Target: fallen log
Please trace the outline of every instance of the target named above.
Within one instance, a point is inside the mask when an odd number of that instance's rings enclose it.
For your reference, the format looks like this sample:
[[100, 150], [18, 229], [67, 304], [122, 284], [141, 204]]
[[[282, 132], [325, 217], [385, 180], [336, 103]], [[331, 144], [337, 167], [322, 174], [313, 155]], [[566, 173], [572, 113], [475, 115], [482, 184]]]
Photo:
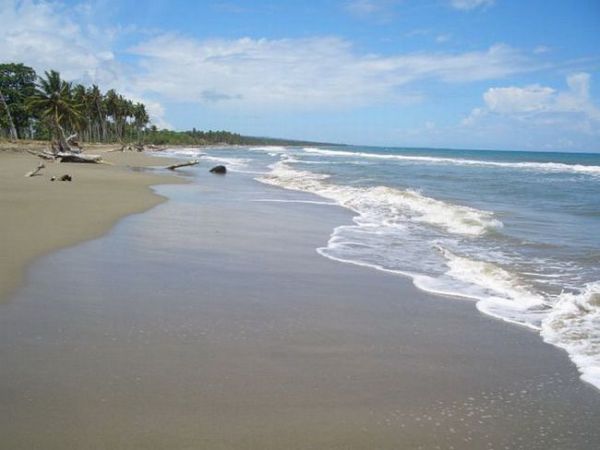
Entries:
[[100, 155], [89, 155], [70, 153], [60, 152], [56, 154], [57, 159], [62, 163], [66, 162], [77, 163], [100, 163], [102, 159]]
[[166, 169], [170, 170], [174, 170], [181, 167], [192, 166], [198, 165], [199, 164], [199, 160], [193, 160], [183, 163], [174, 164], [166, 167]]
[[116, 148], [111, 150], [109, 150], [105, 153], [120, 152], [124, 152], [126, 146], [124, 143], [120, 148]]
[[80, 144], [77, 140], [77, 136], [78, 137], [77, 133], [74, 133], [69, 136], [65, 140], [68, 145], [71, 152], [76, 153], [81, 153], [83, 149], [82, 149]]
[[45, 168], [45, 166], [43, 163], [39, 163], [39, 165], [33, 170], [25, 174], [25, 177], [32, 177], [37, 175], [41, 170]]
[[28, 150], [26, 151], [34, 156], [47, 160], [54, 160], [56, 159], [54, 155], [49, 152], [45, 151], [41, 152], [37, 152], [27, 149]]

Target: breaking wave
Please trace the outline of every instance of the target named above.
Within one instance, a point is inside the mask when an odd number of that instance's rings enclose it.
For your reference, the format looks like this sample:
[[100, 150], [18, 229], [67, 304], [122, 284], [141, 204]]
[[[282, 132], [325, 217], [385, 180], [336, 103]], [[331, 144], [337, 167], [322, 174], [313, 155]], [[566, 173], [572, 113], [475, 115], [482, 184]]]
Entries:
[[308, 147], [303, 150], [308, 153], [317, 154], [328, 156], [349, 157], [358, 157], [375, 159], [408, 161], [435, 164], [448, 164], [468, 166], [491, 167], [530, 170], [546, 172], [558, 172], [575, 173], [600, 176], [600, 166], [575, 164], [568, 164], [552, 162], [509, 162], [491, 161], [456, 158], [450, 158], [427, 156], [416, 156], [392, 154], [387, 154], [330, 150]]
[[[335, 228], [326, 246], [316, 250], [323, 256], [338, 261], [398, 274], [411, 278], [415, 286], [424, 291], [475, 301], [478, 310], [487, 315], [540, 332], [545, 341], [566, 350], [582, 374], [582, 379], [600, 389], [600, 281], [586, 284], [580, 291], [570, 286], [571, 291], [552, 294], [538, 288], [539, 280], [558, 278], [565, 268], [552, 261], [526, 261], [545, 270], [531, 274], [513, 257], [490, 253], [490, 242], [505, 235], [498, 235], [503, 226], [494, 213], [429, 197], [415, 190], [383, 186], [361, 187], [333, 183], [330, 175], [293, 168], [293, 163], [303, 163], [284, 153], [279, 161], [269, 166], [270, 172], [258, 177], [258, 181], [288, 189], [315, 194], [357, 213], [351, 225], [342, 225]], [[356, 158], [357, 152], [333, 152]], [[329, 152], [321, 149], [304, 149], [310, 153]]]
[[428, 197], [414, 190], [409, 189], [403, 190], [384, 186], [368, 187], [355, 187], [338, 185], [327, 182], [328, 175], [293, 169], [288, 163], [296, 161], [289, 158], [279, 161], [271, 166], [271, 172], [259, 178], [259, 181], [289, 189], [313, 193], [335, 201], [342, 206], [349, 208], [361, 214], [379, 217], [389, 223], [399, 220], [410, 220], [443, 228], [452, 233], [467, 235], [480, 235], [492, 230], [502, 228], [502, 223], [494, 217], [492, 213], [465, 206], [452, 204]]

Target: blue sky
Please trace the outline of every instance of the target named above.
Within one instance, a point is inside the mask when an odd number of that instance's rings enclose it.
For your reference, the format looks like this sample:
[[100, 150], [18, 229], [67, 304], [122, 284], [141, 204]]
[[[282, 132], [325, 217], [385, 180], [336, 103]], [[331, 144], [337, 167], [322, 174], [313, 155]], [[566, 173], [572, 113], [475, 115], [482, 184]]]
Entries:
[[112, 87], [147, 104], [157, 126], [178, 129], [225, 129], [246, 134], [374, 145], [531, 150], [600, 151], [600, 4], [599, 0], [549, 1], [469, 0], [429, 0], [215, 1], [78, 1], [52, 2], [0, 0], [0, 61], [21, 61], [41, 71], [54, 67], [70, 80], [100, 84], [105, 90]]

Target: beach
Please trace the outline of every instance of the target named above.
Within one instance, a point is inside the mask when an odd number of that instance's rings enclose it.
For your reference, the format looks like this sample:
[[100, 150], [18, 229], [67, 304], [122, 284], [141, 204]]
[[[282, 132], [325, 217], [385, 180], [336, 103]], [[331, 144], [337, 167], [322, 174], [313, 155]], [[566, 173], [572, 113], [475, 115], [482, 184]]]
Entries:
[[[2, 143], [0, 147], [0, 202], [3, 218], [0, 222], [0, 234], [3, 238], [0, 259], [0, 303], [21, 283], [24, 268], [37, 257], [56, 249], [65, 247], [102, 235], [121, 217], [148, 209], [165, 200], [151, 192], [149, 187], [163, 182], [176, 183], [182, 179], [138, 171], [134, 169], [169, 163], [163, 159], [157, 159], [139, 152], [109, 152], [119, 145], [91, 145], [86, 153], [100, 154], [108, 164], [62, 164], [44, 161], [30, 154], [26, 150], [40, 151], [46, 147], [45, 143], [16, 144]], [[25, 179], [24, 174], [34, 169], [40, 162], [44, 162], [46, 167], [38, 176]], [[73, 182], [49, 181], [52, 176], [59, 177], [69, 173], [73, 178]]]
[[[582, 382], [567, 353], [544, 343], [535, 332], [478, 313], [473, 301], [434, 295], [418, 290], [407, 277], [334, 261], [317, 253], [337, 226], [352, 223], [353, 212], [324, 203], [322, 197], [260, 183], [242, 169], [218, 177], [207, 172], [218, 161], [204, 158], [199, 167], [181, 170], [188, 184], [148, 186], [175, 182], [174, 177], [128, 170], [125, 166], [163, 166], [166, 159], [110, 153], [117, 166], [59, 166], [75, 176], [73, 183], [53, 184], [41, 178], [24, 179], [22, 174], [36, 165], [35, 158], [10, 154], [2, 156], [1, 171], [14, 168], [0, 183], [13, 183], [9, 199], [3, 185], [2, 211], [12, 213], [3, 243], [15, 257], [2, 262], [11, 271], [2, 283], [4, 293], [20, 284], [22, 268], [35, 257], [44, 255], [28, 268], [25, 283], [0, 305], [0, 448], [17, 449], [97, 448], [102, 449], [228, 449], [232, 448], [447, 449], [594, 449], [600, 441], [597, 419], [600, 409], [600, 395], [592, 385]], [[40, 203], [57, 221], [40, 220]], [[44, 189], [16, 188], [30, 182], [47, 184]], [[37, 233], [37, 244], [28, 249], [30, 235]], [[61, 192], [60, 202], [48, 188]], [[20, 213], [20, 204], [32, 205]]]

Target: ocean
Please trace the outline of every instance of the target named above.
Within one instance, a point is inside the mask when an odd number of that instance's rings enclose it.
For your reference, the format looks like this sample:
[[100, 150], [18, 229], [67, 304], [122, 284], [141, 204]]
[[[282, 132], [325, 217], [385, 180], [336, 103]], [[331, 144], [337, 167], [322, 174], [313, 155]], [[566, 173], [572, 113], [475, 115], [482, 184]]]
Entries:
[[288, 199], [282, 189], [281, 195], [253, 201], [319, 202], [349, 209], [355, 214], [352, 223], [340, 223], [315, 251], [327, 258], [411, 278], [416, 288], [448, 297], [448, 301], [471, 300], [481, 313], [531, 329], [547, 342], [565, 350], [581, 372], [582, 379], [600, 389], [600, 155], [594, 154], [387, 148], [347, 146], [339, 147], [283, 147], [267, 146], [200, 149], [177, 149], [166, 153], [183, 157], [200, 155], [206, 160], [227, 164], [230, 171], [252, 177], [259, 182], [305, 193], [307, 197]]

